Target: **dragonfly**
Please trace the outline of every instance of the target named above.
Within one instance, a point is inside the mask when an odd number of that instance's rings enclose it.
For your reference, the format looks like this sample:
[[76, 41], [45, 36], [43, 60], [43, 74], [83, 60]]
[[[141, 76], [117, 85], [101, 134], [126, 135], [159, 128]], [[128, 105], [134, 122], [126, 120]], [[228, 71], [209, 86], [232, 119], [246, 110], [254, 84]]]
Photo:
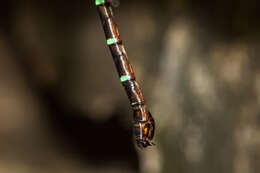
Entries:
[[134, 115], [133, 114], [134, 119], [133, 124], [133, 130], [135, 137], [136, 142], [138, 147], [142, 149], [153, 145], [152, 138], [153, 140], [155, 129], [155, 122], [145, 103], [144, 98], [139, 85], [136, 80], [134, 72], [129, 60], [116, 24], [114, 18], [112, 8], [113, 0], [95, 0], [95, 5], [96, 3], [97, 8], [104, 31], [106, 39], [106, 42], [109, 48], [113, 58], [114, 63], [116, 67], [119, 77], [120, 81], [122, 84], [125, 90], [131, 105]]

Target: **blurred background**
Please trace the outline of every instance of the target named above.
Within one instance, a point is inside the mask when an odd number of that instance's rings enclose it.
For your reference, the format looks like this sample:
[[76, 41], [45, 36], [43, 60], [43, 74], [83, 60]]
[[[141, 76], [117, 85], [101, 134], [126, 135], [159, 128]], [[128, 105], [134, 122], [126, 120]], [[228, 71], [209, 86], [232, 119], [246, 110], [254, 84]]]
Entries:
[[0, 21], [0, 173], [163, 173], [260, 173], [260, 42], [259, 1], [253, 0], [220, 0], [216, 1], [166, 0], [120, 1], [119, 7], [113, 10], [125, 46], [148, 105], [156, 121], [155, 141], [157, 145], [142, 151], [136, 148], [132, 136], [132, 114], [127, 97], [119, 81], [109, 50], [106, 45], [102, 26], [93, 0], [63, 1], [1, 0]]

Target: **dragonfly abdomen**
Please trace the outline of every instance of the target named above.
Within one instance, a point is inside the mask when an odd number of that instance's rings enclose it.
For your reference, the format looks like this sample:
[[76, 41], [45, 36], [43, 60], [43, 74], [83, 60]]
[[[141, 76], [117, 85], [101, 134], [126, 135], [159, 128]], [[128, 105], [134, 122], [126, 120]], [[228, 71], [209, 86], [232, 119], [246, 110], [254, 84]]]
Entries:
[[145, 103], [140, 87], [136, 81], [134, 72], [132, 67], [130, 63], [119, 33], [118, 28], [115, 22], [110, 2], [107, 0], [96, 0], [96, 3], [105, 34], [107, 45], [108, 45], [114, 61], [119, 77], [120, 81], [124, 87], [132, 108], [134, 113], [134, 120], [133, 127], [136, 141], [139, 147], [142, 148], [153, 145], [152, 139], [154, 135], [155, 125], [154, 120], [151, 114], [148, 110]]

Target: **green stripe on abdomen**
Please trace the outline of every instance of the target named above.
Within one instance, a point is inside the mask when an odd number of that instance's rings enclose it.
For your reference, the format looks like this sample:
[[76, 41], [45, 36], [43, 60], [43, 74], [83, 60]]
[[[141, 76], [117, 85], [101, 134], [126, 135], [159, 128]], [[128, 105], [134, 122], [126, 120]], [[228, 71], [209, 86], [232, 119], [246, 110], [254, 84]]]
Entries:
[[105, 0], [96, 0], [95, 3], [97, 6], [103, 4], [105, 4]]
[[108, 38], [107, 41], [107, 45], [111, 45], [117, 43], [118, 41], [118, 39], [116, 38]]
[[124, 75], [120, 77], [120, 81], [123, 82], [130, 80], [132, 78], [128, 75]]

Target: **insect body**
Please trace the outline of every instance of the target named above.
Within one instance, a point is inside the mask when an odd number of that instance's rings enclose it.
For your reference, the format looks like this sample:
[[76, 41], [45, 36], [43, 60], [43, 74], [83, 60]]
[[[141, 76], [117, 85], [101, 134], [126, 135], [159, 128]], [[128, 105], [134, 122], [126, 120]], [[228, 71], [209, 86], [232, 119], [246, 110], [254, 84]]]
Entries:
[[114, 62], [121, 82], [124, 87], [133, 110], [134, 114], [134, 132], [137, 144], [140, 148], [144, 148], [148, 146], [154, 145], [152, 139], [154, 135], [155, 125], [154, 120], [151, 114], [146, 107], [144, 99], [139, 86], [135, 79], [135, 75], [132, 67], [128, 59], [128, 57], [124, 47], [119, 33], [118, 28], [114, 20], [110, 1], [106, 0], [96, 0], [97, 7], [102, 23], [106, 38], [107, 44], [113, 57]]

